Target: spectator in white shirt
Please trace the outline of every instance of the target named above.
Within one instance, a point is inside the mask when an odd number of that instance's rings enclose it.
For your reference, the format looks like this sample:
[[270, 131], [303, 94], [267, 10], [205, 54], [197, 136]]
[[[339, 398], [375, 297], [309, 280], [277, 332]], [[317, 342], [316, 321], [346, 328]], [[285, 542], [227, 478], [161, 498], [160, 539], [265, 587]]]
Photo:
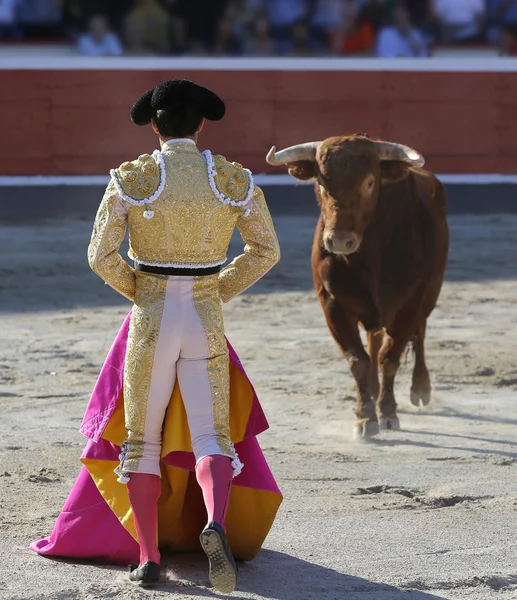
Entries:
[[426, 42], [424, 37], [420, 31], [412, 25], [409, 13], [405, 7], [398, 7], [394, 14], [394, 22], [393, 26], [386, 26], [381, 28], [378, 35], [377, 48], [377, 55], [382, 58], [413, 57], [424, 57], [428, 56], [428, 51]]
[[485, 4], [485, 0], [433, 0], [432, 7], [433, 16], [436, 20], [440, 28], [442, 41], [448, 42], [453, 41], [468, 40], [474, 38], [481, 33], [482, 22], [484, 18], [486, 9]]
[[88, 32], [80, 37], [78, 43], [78, 49], [80, 54], [84, 56], [96, 57], [107, 56], [120, 56], [124, 53], [117, 36], [109, 30], [109, 25], [107, 20], [103, 15], [98, 15], [91, 18], [89, 23]]

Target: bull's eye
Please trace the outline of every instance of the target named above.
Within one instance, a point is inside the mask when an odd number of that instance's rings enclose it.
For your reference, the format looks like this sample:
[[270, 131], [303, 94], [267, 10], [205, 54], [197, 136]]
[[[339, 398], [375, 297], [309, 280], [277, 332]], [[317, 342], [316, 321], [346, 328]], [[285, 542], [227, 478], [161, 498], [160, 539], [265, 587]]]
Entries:
[[375, 181], [374, 178], [370, 178], [367, 184], [367, 188], [370, 192], [373, 189]]

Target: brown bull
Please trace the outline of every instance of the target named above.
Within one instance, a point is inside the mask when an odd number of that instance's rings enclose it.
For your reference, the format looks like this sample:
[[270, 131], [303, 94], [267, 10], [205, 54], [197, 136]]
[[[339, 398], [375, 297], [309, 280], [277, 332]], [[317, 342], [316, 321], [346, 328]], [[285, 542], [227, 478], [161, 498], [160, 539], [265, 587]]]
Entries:
[[[349, 362], [357, 387], [355, 436], [366, 437], [377, 434], [380, 429], [399, 429], [394, 392], [394, 381], [404, 349], [411, 340], [416, 354], [411, 389], [411, 402], [416, 406], [429, 404], [431, 393], [430, 377], [425, 363], [424, 346], [427, 319], [435, 306], [441, 289], [447, 259], [449, 240], [446, 216], [446, 196], [442, 185], [434, 175], [422, 169], [424, 161], [419, 153], [403, 145], [373, 141], [361, 134], [294, 146], [278, 152], [273, 147], [266, 160], [273, 165], [288, 164], [290, 174], [301, 180], [316, 179], [315, 190], [321, 210], [313, 244], [312, 265], [315, 287], [331, 333]], [[359, 323], [366, 330], [368, 344], [368, 354], [360, 338]], [[378, 366], [381, 372], [381, 386], [378, 377]]]

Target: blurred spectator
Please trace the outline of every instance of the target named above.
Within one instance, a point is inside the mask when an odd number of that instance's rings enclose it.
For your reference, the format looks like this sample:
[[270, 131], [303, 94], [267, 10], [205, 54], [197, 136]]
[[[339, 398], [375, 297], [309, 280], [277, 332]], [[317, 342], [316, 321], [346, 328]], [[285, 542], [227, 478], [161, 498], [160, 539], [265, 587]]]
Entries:
[[[103, 13], [115, 33], [105, 32], [106, 40], [114, 33], [124, 35], [126, 54], [136, 56], [177, 54], [234, 56], [243, 54], [256, 56], [334, 54], [372, 54], [376, 46], [381, 55], [422, 55], [428, 52], [422, 39], [423, 32], [434, 40], [447, 43], [480, 42], [488, 41], [498, 45], [502, 54], [513, 54], [517, 32], [517, 0], [0, 0], [0, 38], [51, 39], [55, 41], [65, 38], [80, 40], [88, 55], [106, 51], [113, 56], [114, 46], [108, 51], [100, 38], [102, 28], [97, 21], [98, 34], [81, 35], [91, 24], [92, 17]], [[407, 12], [399, 12], [400, 7], [409, 10], [409, 26]]]
[[0, 40], [5, 38], [18, 39], [22, 37], [22, 33], [18, 25], [19, 17], [18, 12], [21, 3], [20, 0], [0, 0]]
[[67, 36], [73, 39], [78, 39], [82, 31], [84, 31], [86, 25], [83, 11], [82, 2], [81, 0], [65, 0], [63, 8], [63, 25]]
[[314, 53], [311, 41], [309, 28], [307, 26], [302, 20], [292, 27], [291, 47], [288, 53], [289, 56], [294, 57], [301, 57], [308, 56]]
[[327, 50], [331, 36], [343, 19], [344, 5], [344, 0], [315, 0], [311, 22], [311, 36], [317, 48], [323, 50]]
[[517, 0], [487, 0], [487, 8], [489, 28], [487, 34], [488, 40], [493, 43], [498, 43], [504, 54], [508, 54], [508, 44], [512, 37], [517, 36]]
[[240, 40], [236, 33], [236, 24], [232, 15], [228, 15], [220, 20], [218, 24], [215, 42], [213, 50], [215, 55], [222, 56], [237, 56], [242, 53], [242, 45]]
[[428, 56], [427, 46], [424, 38], [421, 32], [412, 25], [409, 12], [403, 5], [395, 10], [393, 26], [382, 27], [379, 32], [377, 43], [377, 55], [382, 58], [413, 57], [423, 57]]
[[28, 38], [60, 38], [65, 34], [65, 30], [63, 26], [63, 18], [64, 14], [63, 5], [63, 0], [22, 0], [20, 3], [19, 18], [24, 32], [24, 36]]
[[517, 0], [487, 0], [487, 9], [488, 17], [491, 22], [503, 25], [517, 25]]
[[110, 56], [120, 56], [124, 53], [117, 36], [109, 30], [109, 25], [105, 16], [98, 15], [91, 18], [88, 28], [88, 32], [80, 37], [78, 43], [78, 50], [81, 55], [93, 57]]
[[185, 51], [196, 54], [206, 54], [214, 51], [215, 45], [220, 33], [225, 37], [228, 23], [222, 26], [222, 32], [219, 31], [219, 21], [228, 19], [233, 20], [226, 12], [230, 0], [165, 0], [176, 35], [181, 32], [180, 41], [175, 40], [173, 44], [173, 51], [179, 52], [174, 46], [179, 45], [184, 41], [185, 47], [179, 48], [181, 52]]
[[500, 33], [500, 51], [502, 55], [509, 56], [517, 56], [517, 34], [515, 28], [503, 28]]
[[82, 21], [82, 28], [84, 28], [93, 16], [101, 14], [105, 15], [112, 28], [118, 32], [121, 30], [124, 18], [131, 8], [133, 3], [132, 0], [64, 0], [65, 5], [65, 9], [74, 14], [77, 19]]
[[123, 26], [124, 34], [128, 48], [132, 54], [135, 54], [135, 41], [138, 41], [138, 46], [144, 54], [167, 54], [170, 49], [170, 36], [172, 29], [172, 24], [168, 13], [164, 7], [156, 0], [135, 0], [133, 9], [129, 12], [124, 20]]
[[259, 17], [251, 26], [250, 34], [244, 39], [244, 53], [248, 55], [267, 57], [275, 55], [275, 45], [270, 33], [269, 21], [264, 17]]
[[269, 22], [273, 39], [275, 40], [277, 54], [286, 54], [293, 50], [293, 34], [300, 35], [301, 29], [295, 32], [295, 26], [306, 19], [308, 17], [309, 5], [308, 0], [251, 0], [250, 4], [257, 10], [261, 10], [266, 16]]
[[[399, 0], [367, 0], [361, 3], [361, 9], [360, 16], [362, 20], [366, 21], [372, 25], [376, 31], [382, 26], [387, 24], [388, 22], [392, 22], [394, 11], [399, 4]], [[410, 0], [410, 3], [416, 0]]]
[[421, 27], [426, 24], [430, 16], [429, 11], [430, 0], [405, 0], [404, 6], [406, 7], [410, 14], [411, 20], [416, 26]]
[[19, 15], [21, 21], [29, 23], [48, 23], [59, 22], [62, 20], [63, 12], [63, 2], [59, 0], [22, 0]]
[[433, 0], [432, 5], [432, 15], [436, 22], [438, 27], [440, 41], [444, 42], [473, 40], [482, 33], [482, 25], [485, 14], [485, 0], [453, 0]]
[[375, 35], [373, 26], [369, 21], [360, 19], [359, 3], [355, 0], [344, 0], [342, 16], [338, 27], [332, 36], [332, 49], [335, 54], [362, 54], [369, 53], [373, 50], [375, 41]]

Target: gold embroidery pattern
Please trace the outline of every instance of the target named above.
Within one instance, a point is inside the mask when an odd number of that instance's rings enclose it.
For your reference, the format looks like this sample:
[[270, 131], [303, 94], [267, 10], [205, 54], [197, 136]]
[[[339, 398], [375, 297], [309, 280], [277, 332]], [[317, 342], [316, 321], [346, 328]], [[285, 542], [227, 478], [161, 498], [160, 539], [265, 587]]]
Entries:
[[97, 213], [88, 250], [88, 261], [91, 268], [114, 289], [129, 299], [134, 301], [135, 291], [135, 272], [124, 260], [118, 252], [125, 235], [127, 220], [127, 209], [118, 195], [114, 183], [110, 182], [107, 188]]
[[215, 196], [210, 186], [207, 169], [206, 161], [194, 145], [177, 145], [163, 148], [163, 156], [166, 177], [164, 190], [152, 204], [153, 216], [150, 220], [144, 217], [145, 206], [128, 205], [128, 221], [131, 234], [129, 255], [131, 259], [150, 264], [161, 264], [195, 266], [221, 264], [225, 262], [229, 243], [241, 209], [221, 203]]
[[230, 388], [229, 369], [229, 353], [224, 331], [224, 320], [218, 290], [217, 276], [194, 277], [193, 297], [194, 303], [206, 335], [209, 353], [208, 366], [208, 377], [212, 394], [214, 419], [214, 426], [217, 443], [223, 454], [230, 457], [234, 460], [237, 458], [230, 436], [230, 420], [229, 397]]
[[145, 154], [140, 156], [137, 160], [123, 163], [119, 168], [115, 170], [115, 174], [124, 194], [135, 200], [140, 201], [152, 195], [159, 188], [161, 175], [160, 169], [152, 155]]
[[143, 455], [145, 426], [147, 409], [147, 403], [151, 382], [155, 351], [158, 339], [164, 307], [167, 281], [166, 277], [137, 272], [136, 297], [130, 324], [124, 371], [124, 401], [128, 448], [121, 470], [125, 474], [129, 472], [138, 472], [139, 462]]
[[217, 173], [216, 183], [219, 190], [226, 196], [237, 202], [242, 201], [247, 196], [250, 185], [250, 180], [249, 176], [240, 164], [227, 161], [222, 155], [214, 155], [213, 158]]
[[240, 214], [236, 224], [246, 245], [243, 254], [238, 257], [219, 274], [219, 289], [222, 301], [227, 302], [251, 286], [274, 266], [280, 260], [280, 250], [273, 224], [262, 190], [257, 187], [249, 204]]

